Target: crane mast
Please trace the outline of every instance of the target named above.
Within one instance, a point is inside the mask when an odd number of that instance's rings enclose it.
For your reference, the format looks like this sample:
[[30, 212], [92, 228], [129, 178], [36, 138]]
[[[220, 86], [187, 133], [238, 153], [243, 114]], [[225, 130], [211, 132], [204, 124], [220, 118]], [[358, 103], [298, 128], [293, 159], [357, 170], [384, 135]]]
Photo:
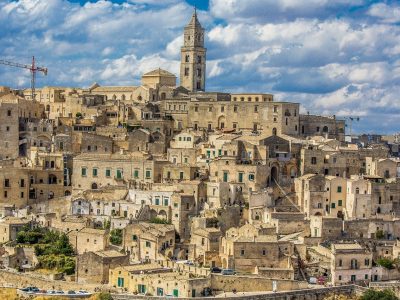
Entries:
[[27, 69], [30, 70], [31, 76], [31, 95], [33, 102], [35, 99], [35, 92], [36, 74], [37, 72], [41, 72], [45, 75], [47, 75], [48, 71], [49, 70], [45, 67], [36, 66], [35, 63], [35, 59], [33, 55], [32, 59], [32, 63], [31, 65], [18, 63], [10, 61], [4, 60], [0, 60], [0, 64], [14, 67]]

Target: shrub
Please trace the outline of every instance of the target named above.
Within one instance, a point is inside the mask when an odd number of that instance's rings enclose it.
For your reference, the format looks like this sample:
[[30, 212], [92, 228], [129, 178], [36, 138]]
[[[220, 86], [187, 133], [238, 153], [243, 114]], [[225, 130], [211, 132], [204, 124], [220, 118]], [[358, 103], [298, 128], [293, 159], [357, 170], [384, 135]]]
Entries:
[[377, 291], [372, 289], [368, 289], [361, 297], [360, 300], [397, 300], [399, 299], [395, 294], [393, 291], [387, 289], [382, 291]]
[[44, 255], [39, 257], [38, 258], [39, 262], [39, 266], [42, 268], [52, 270], [56, 270], [59, 272], [65, 273], [68, 275], [73, 274], [75, 271], [75, 264], [76, 266], [75, 260], [73, 257], [62, 255]]
[[150, 223], [163, 224], [170, 224], [170, 222], [168, 222], [168, 220], [162, 218], [156, 217], [152, 218], [150, 221]]
[[100, 300], [112, 300], [112, 297], [110, 293], [107, 293], [103, 292], [99, 294], [98, 293], [97, 299]]

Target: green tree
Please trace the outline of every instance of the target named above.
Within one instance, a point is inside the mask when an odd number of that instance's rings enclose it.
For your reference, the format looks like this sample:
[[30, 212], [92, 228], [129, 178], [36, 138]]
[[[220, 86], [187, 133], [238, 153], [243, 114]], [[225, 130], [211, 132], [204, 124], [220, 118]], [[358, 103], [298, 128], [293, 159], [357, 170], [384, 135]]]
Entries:
[[369, 289], [361, 296], [360, 300], [397, 300], [399, 299], [395, 294], [393, 291], [387, 289], [380, 291]]
[[383, 230], [377, 230], [376, 233], [376, 238], [379, 239], [383, 239], [385, 235], [384, 234]]
[[387, 269], [392, 269], [394, 268], [393, 261], [391, 259], [387, 258], [380, 258], [377, 260], [377, 264], [381, 266], [386, 268]]
[[121, 245], [122, 243], [122, 230], [120, 229], [112, 229], [110, 233], [110, 243], [114, 245]]

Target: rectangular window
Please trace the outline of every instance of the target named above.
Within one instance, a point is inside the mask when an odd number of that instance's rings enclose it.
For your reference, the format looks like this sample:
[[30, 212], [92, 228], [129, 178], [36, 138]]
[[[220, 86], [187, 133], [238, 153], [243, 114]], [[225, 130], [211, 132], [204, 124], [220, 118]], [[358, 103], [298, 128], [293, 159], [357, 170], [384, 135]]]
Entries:
[[151, 248], [151, 242], [150, 241], [146, 241], [145, 246], [149, 248], [150, 246]]
[[132, 239], [133, 241], [137, 241], [137, 235], [132, 235]]
[[141, 294], [145, 294], [146, 292], [146, 286], [142, 284], [138, 284], [138, 293]]
[[342, 200], [338, 200], [338, 206], [342, 206]]
[[160, 205], [160, 199], [159, 198], [155, 198], [155, 205]]
[[249, 174], [248, 179], [249, 177], [249, 181], [254, 181], [254, 174]]
[[331, 203], [331, 208], [335, 208], [336, 207], [335, 203]]
[[86, 167], [82, 167], [81, 170], [81, 175], [82, 177], [86, 177], [87, 175], [87, 168]]
[[240, 254], [242, 256], [244, 256], [245, 252], [244, 248], [243, 250], [242, 248]]
[[97, 177], [98, 175], [98, 169], [97, 168], [93, 168], [92, 173], [93, 171], [92, 175], [93, 173], [93, 177]]
[[244, 173], [240, 172], [238, 174], [238, 182], [241, 183], [243, 182], [243, 174]]
[[238, 110], [238, 106], [236, 104], [234, 107], [234, 112], [236, 113]]
[[224, 172], [223, 175], [223, 180], [224, 182], [228, 182], [228, 172]]
[[134, 171], [134, 178], [137, 179], [139, 178], [139, 171], [140, 170], [136, 169]]
[[150, 179], [151, 177], [151, 170], [146, 170], [146, 179]]
[[169, 198], [164, 198], [164, 206], [168, 206], [169, 204]]
[[117, 281], [118, 287], [124, 287], [124, 278], [118, 277], [118, 283]]
[[340, 186], [337, 187], [337, 192], [340, 193], [342, 192], [342, 187]]
[[111, 169], [106, 169], [105, 174], [106, 177], [111, 177]]
[[365, 266], [369, 266], [370, 262], [369, 259], [365, 259]]
[[118, 179], [122, 179], [123, 175], [123, 171], [121, 169], [117, 169], [116, 172], [116, 178]]

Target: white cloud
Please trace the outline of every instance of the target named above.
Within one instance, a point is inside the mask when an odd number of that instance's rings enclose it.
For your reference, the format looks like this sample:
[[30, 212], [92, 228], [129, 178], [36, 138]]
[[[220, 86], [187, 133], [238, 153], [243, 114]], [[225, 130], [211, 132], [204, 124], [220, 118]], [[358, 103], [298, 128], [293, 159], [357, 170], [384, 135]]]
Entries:
[[[277, 99], [302, 103], [302, 111], [344, 115], [356, 112], [372, 118], [383, 115], [392, 121], [400, 122], [400, 88], [400, 49], [399, 6], [380, 3], [370, 5], [368, 1], [326, 0], [299, 1], [295, 0], [211, 0], [209, 12], [198, 11], [200, 21], [207, 30], [206, 42], [207, 52], [207, 86], [208, 90], [255, 92], [273, 92]], [[40, 65], [49, 67], [48, 77], [39, 76], [37, 85], [70, 85], [87, 86], [95, 81], [111, 85], [127, 85], [138, 84], [141, 74], [161, 66], [179, 76], [179, 58], [183, 28], [189, 21], [193, 8], [182, 0], [133, 0], [118, 4], [103, 0], [88, 2], [82, 6], [62, 0], [34, 0], [0, 1], [0, 56], [10, 60], [29, 63], [31, 55], [35, 55]], [[18, 69], [0, 67], [0, 85], [9, 85], [15, 87], [29, 87], [29, 73]], [[370, 122], [369, 125], [390, 130], [389, 125]]]
[[376, 17], [382, 19], [383, 22], [392, 23], [400, 22], [400, 6], [390, 6], [384, 3], [377, 3], [373, 5], [372, 6], [368, 12], [370, 16]]

